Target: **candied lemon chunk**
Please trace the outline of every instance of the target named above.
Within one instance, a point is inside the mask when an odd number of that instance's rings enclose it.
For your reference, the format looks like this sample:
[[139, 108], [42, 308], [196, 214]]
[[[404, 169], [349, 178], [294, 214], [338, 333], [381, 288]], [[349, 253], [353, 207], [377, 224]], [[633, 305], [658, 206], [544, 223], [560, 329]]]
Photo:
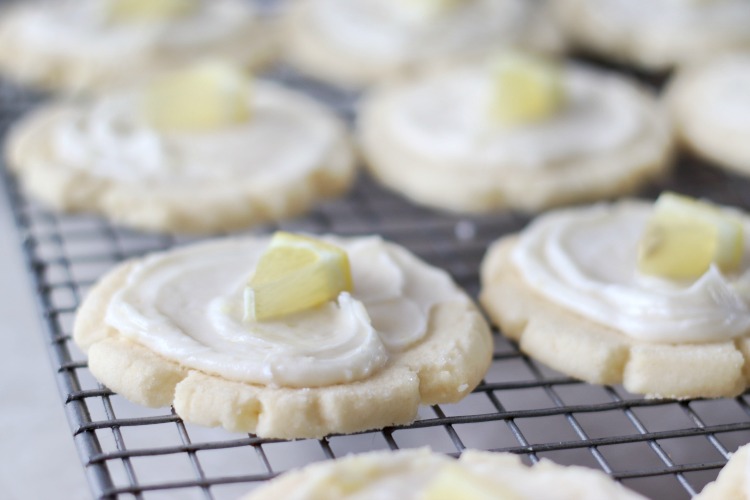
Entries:
[[259, 260], [255, 272], [245, 289], [245, 320], [263, 321], [277, 318], [312, 308], [334, 299], [343, 291], [352, 291], [351, 271], [347, 254], [344, 250], [336, 246], [314, 238], [283, 232], [276, 232], [272, 238], [268, 248]]
[[195, 64], [179, 70], [158, 77], [147, 87], [144, 98], [144, 113], [149, 123], [160, 130], [183, 131], [210, 130], [245, 121], [250, 118], [251, 79], [246, 73], [236, 66], [224, 61], [208, 61]]
[[452, 500], [456, 499], [467, 500], [520, 500], [520, 496], [495, 481], [491, 481], [481, 476], [471, 473], [456, 463], [443, 466], [432, 481], [428, 483], [419, 500]]
[[641, 273], [673, 279], [687, 279], [699, 277], [714, 263], [723, 271], [728, 272], [736, 270], [741, 263], [743, 252], [743, 227], [739, 219], [723, 211], [715, 205], [688, 197], [671, 193], [663, 193], [657, 200], [639, 245], [638, 258], [638, 268]]
[[491, 63], [490, 69], [492, 80], [490, 110], [493, 120], [502, 125], [509, 126], [522, 125], [540, 121], [553, 115], [563, 106], [565, 99], [561, 67], [557, 64], [539, 56], [513, 51], [508, 51], [496, 57]]
[[172, 19], [188, 14], [196, 9], [199, 3], [199, 0], [112, 0], [109, 5], [109, 12], [110, 18], [116, 21], [132, 22], [135, 21], [154, 21]]

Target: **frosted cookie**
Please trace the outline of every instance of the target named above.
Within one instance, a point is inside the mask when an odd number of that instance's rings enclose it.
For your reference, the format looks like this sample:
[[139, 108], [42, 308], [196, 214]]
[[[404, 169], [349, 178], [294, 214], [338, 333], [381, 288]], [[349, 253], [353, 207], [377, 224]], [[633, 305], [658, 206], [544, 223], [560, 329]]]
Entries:
[[750, 175], [750, 53], [723, 56], [680, 71], [671, 83], [668, 93], [668, 98], [678, 138], [685, 146], [712, 162], [745, 175]]
[[750, 46], [750, 4], [744, 0], [559, 0], [551, 3], [559, 23], [572, 44], [593, 53], [651, 70], [662, 70], [721, 52]]
[[630, 392], [665, 398], [726, 397], [738, 395], [748, 386], [750, 343], [750, 244], [744, 236], [750, 227], [750, 218], [744, 213], [665, 193], [655, 205], [638, 200], [553, 211], [541, 216], [518, 235], [504, 237], [490, 247], [481, 267], [481, 303], [506, 335], [519, 342], [520, 349], [555, 369], [591, 383], [622, 384]]
[[[89, 368], [98, 380], [135, 403], [156, 407], [173, 404], [176, 413], [189, 422], [277, 438], [320, 437], [330, 433], [348, 433], [414, 421], [419, 405], [459, 401], [478, 384], [491, 363], [492, 339], [488, 326], [474, 304], [446, 273], [425, 264], [403, 248], [375, 237], [313, 239], [279, 233], [270, 242], [268, 237], [216, 240], [125, 262], [103, 278], [90, 293], [77, 313], [74, 329], [75, 342], [88, 352]], [[326, 298], [337, 282], [343, 288], [331, 301]], [[304, 301], [310, 296], [321, 302], [317, 306]], [[338, 279], [348, 271], [351, 279]], [[296, 308], [287, 310], [290, 300]]]
[[699, 495], [694, 497], [694, 500], [723, 500], [727, 499], [740, 500], [746, 500], [750, 499], [750, 445], [746, 445], [741, 447], [732, 455], [730, 460], [720, 472], [717, 480], [706, 485]]
[[150, 231], [213, 232], [234, 229], [269, 220], [276, 220], [303, 212], [320, 199], [341, 193], [349, 187], [355, 174], [355, 159], [345, 126], [331, 111], [304, 95], [268, 81], [252, 81], [234, 67], [221, 62], [205, 62], [161, 76], [149, 84], [106, 94], [92, 99], [71, 102], [61, 101], [43, 105], [15, 126], [6, 145], [7, 162], [30, 193], [52, 207], [67, 211], [96, 211], [120, 224]]
[[286, 19], [287, 31], [286, 57], [294, 65], [310, 75], [346, 87], [361, 86], [398, 75], [430, 62], [480, 56], [507, 45], [520, 45], [559, 53], [563, 48], [562, 34], [538, 2], [518, 0], [298, 0], [292, 3]]
[[634, 82], [620, 76], [573, 64], [560, 65], [528, 54], [505, 53], [485, 63], [440, 68], [422, 75], [383, 85], [365, 98], [359, 122], [359, 134], [363, 152], [373, 174], [384, 184], [420, 204], [458, 212], [479, 212], [507, 208], [538, 210], [549, 206], [619, 195], [665, 173], [670, 163], [672, 144], [668, 120], [654, 97]]
[[102, 89], [202, 58], [221, 57], [249, 68], [255, 68], [269, 61], [277, 50], [277, 33], [267, 23], [261, 20], [247, 2], [240, 0], [71, 0], [53, 1], [15, 2], [0, 14], [0, 71], [22, 82], [52, 89], [81, 90]]
[[243, 500], [261, 500], [281, 498], [297, 500], [309, 500], [325, 498], [343, 499], [348, 498], [367, 499], [398, 498], [406, 500], [440, 500], [449, 499], [482, 500], [496, 499], [511, 500], [537, 499], [562, 500], [596, 500], [604, 498], [615, 500], [636, 500], [645, 498], [612, 480], [602, 472], [578, 466], [561, 466], [544, 459], [532, 466], [525, 466], [518, 455], [467, 450], [456, 460], [424, 448], [415, 450], [383, 451], [366, 453], [314, 464], [284, 474], [246, 496]]

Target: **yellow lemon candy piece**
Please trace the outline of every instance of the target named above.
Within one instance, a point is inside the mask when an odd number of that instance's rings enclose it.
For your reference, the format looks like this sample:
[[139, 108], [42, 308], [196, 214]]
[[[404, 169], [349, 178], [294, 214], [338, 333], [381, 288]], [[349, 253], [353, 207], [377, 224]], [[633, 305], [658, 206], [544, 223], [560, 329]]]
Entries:
[[283, 232], [276, 232], [272, 238], [268, 248], [259, 260], [255, 272], [245, 289], [245, 320], [261, 321], [275, 319], [291, 314], [310, 309], [335, 299], [342, 291], [351, 291], [353, 287], [348, 256], [344, 250], [334, 245], [314, 238]]
[[196, 9], [199, 4], [199, 0], [112, 0], [109, 5], [109, 14], [111, 19], [115, 21], [126, 22], [155, 21], [165, 20], [177, 18], [188, 14]]
[[662, 194], [657, 200], [639, 245], [638, 258], [638, 270], [644, 274], [673, 279], [688, 279], [700, 277], [714, 262], [722, 271], [729, 272], [739, 269], [743, 254], [743, 226], [739, 219], [714, 205], [685, 196], [667, 192]]
[[211, 130], [246, 121], [250, 118], [251, 79], [243, 70], [232, 64], [222, 61], [209, 61], [194, 64], [186, 68], [157, 77], [146, 89], [144, 99], [144, 113], [149, 123], [158, 129], [168, 131], [192, 131]]
[[499, 482], [493, 481], [468, 471], [457, 463], [443, 466], [437, 473], [435, 479], [428, 483], [419, 500], [452, 500], [456, 499], [467, 500], [521, 500], [519, 495], [502, 486]]
[[505, 126], [523, 125], [543, 120], [553, 115], [565, 104], [565, 93], [560, 65], [539, 56], [513, 51], [509, 51], [498, 56], [491, 62], [492, 90], [490, 112], [494, 121]]

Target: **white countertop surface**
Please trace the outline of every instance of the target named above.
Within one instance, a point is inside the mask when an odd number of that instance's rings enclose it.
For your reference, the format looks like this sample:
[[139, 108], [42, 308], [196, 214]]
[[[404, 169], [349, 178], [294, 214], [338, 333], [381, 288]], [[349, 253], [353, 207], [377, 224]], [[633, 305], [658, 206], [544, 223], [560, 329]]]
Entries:
[[5, 191], [0, 186], [0, 336], [2, 340], [0, 351], [0, 400], [2, 404], [0, 417], [0, 497], [10, 500], [19, 500], [48, 498], [87, 499], [91, 496], [56, 385], [53, 371], [44, 342], [40, 319], [32, 293], [30, 280], [22, 257], [19, 237], [13, 223]]

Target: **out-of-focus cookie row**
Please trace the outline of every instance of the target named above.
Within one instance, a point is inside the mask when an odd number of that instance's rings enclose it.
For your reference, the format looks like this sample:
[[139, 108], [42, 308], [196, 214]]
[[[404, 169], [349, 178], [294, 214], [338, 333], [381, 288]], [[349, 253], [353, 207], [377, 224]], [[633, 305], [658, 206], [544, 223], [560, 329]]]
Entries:
[[[325, 197], [345, 194], [355, 177], [358, 151], [376, 179], [415, 202], [441, 210], [470, 213], [517, 209], [533, 212], [567, 204], [619, 197], [669, 173], [678, 143], [724, 167], [750, 174], [750, 62], [749, 3], [734, 0], [698, 1], [571, 0], [546, 3], [517, 0], [312, 0], [292, 2], [278, 19], [259, 16], [243, 2], [228, 0], [89, 0], [76, 2], [32, 3], [10, 7], [0, 22], [0, 67], [20, 81], [52, 89], [96, 90], [88, 96], [45, 103], [15, 126], [6, 143], [8, 163], [31, 193], [55, 209], [97, 211], [118, 223], [144, 230], [207, 233], [229, 231], [302, 213]], [[458, 401], [478, 384], [491, 361], [490, 330], [473, 304], [442, 271], [428, 267], [403, 249], [378, 238], [295, 237], [298, 247], [259, 237], [211, 242], [123, 263], [100, 281], [78, 311], [74, 338], [89, 353], [91, 371], [101, 381], [133, 401], [150, 406], [171, 405], [187, 421], [278, 438], [317, 437], [412, 422], [418, 405]], [[518, 235], [506, 235], [489, 249], [482, 266], [482, 303], [490, 318], [526, 352], [554, 368], [592, 383], [622, 383], [632, 392], [671, 398], [734, 396], [750, 382], [750, 311], [748, 215], [738, 210], [667, 194], [654, 204], [632, 201], [549, 211]], [[354, 134], [332, 111], [302, 93], [248, 75], [280, 57], [312, 76], [339, 86], [364, 89]], [[329, 278], [327, 272], [347, 277], [321, 303], [267, 320], [252, 316], [261, 285], [272, 291], [285, 279], [312, 290]], [[568, 45], [646, 69], [680, 68], [662, 95], [622, 74], [560, 59]], [[494, 486], [474, 470], [457, 472], [451, 463], [448, 484], [481, 493]], [[382, 467], [379, 458], [364, 468], [370, 473]], [[418, 454], [408, 460], [444, 462]], [[501, 457], [508, 469], [526, 470]], [[481, 464], [494, 459], [468, 454]]]
[[[535, 211], [554, 206], [623, 195], [670, 171], [675, 139], [717, 163], [741, 171], [750, 171], [750, 152], [742, 138], [750, 108], [743, 81], [750, 79], [750, 55], [726, 56], [679, 73], [667, 100], [670, 109], [647, 88], [617, 73], [531, 55], [531, 49], [562, 53], [570, 26], [556, 24], [574, 7], [593, 10], [589, 17], [642, 26], [621, 12], [620, 2], [559, 2], [554, 9], [542, 2], [468, 0], [457, 2], [369, 0], [291, 2], [278, 18], [259, 15], [244, 2], [183, 0], [108, 0], [104, 2], [33, 2], [8, 8], [0, 23], [0, 66], [20, 80], [51, 87], [100, 90], [100, 96], [44, 106], [17, 126], [5, 150], [10, 164], [31, 192], [58, 210], [95, 210], [123, 224], [147, 230], [202, 232], [223, 231], [295, 215], [310, 208], [319, 199], [345, 192], [355, 176], [355, 153], [344, 124], [306, 97], [272, 84], [243, 77], [242, 68], [259, 68], [281, 53], [303, 70], [338, 84], [377, 83], [363, 97], [356, 135], [364, 160], [378, 180], [416, 202], [452, 212], [483, 212], [510, 208]], [[723, 26], [741, 6], [728, 0], [709, 4], [664, 2], [658, 22], [688, 24], [702, 11], [714, 12], [705, 22]], [[729, 37], [742, 47], [740, 36]]]
[[91, 0], [51, 2], [38, 0], [6, 7], [0, 25], [0, 68], [25, 83], [51, 88], [74, 89], [105, 89], [118, 82], [129, 81], [191, 60], [219, 55], [249, 68], [257, 68], [279, 56], [311, 75], [338, 85], [360, 86], [388, 79], [429, 63], [481, 56], [509, 45], [542, 52], [561, 53], [572, 47], [646, 69], [666, 70], [723, 52], [750, 48], [750, 8], [744, 0], [655, 0], [531, 0], [297, 0], [277, 3], [278, 15], [262, 16], [244, 0]]

